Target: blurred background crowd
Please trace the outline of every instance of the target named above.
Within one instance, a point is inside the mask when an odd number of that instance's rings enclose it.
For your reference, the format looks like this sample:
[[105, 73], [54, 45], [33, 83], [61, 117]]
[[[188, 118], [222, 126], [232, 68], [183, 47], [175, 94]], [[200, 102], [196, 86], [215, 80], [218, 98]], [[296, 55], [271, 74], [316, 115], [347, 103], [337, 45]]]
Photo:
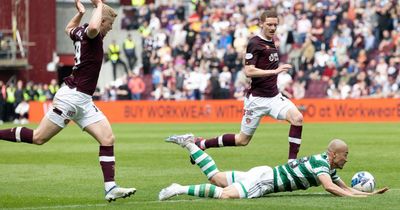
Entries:
[[[289, 98], [331, 98], [335, 99], [399, 97], [400, 34], [400, 4], [396, 1], [337, 0], [309, 1], [302, 0], [296, 1], [281, 0], [271, 1], [246, 0], [248, 1], [193, 1], [194, 13], [187, 15], [183, 4], [166, 4], [156, 7], [152, 4], [136, 7], [126, 11], [121, 26], [123, 30], [138, 30], [143, 40], [142, 68], [127, 80], [128, 84], [138, 76], [145, 82], [145, 88], [132, 88], [139, 90], [144, 98], [157, 100], [162, 99], [174, 100], [199, 99], [226, 99], [231, 98], [242, 99], [249, 84], [243, 73], [243, 57], [248, 39], [259, 33], [258, 18], [264, 9], [275, 7], [280, 15], [280, 22], [275, 41], [280, 53], [280, 62], [293, 64], [294, 68], [286, 74], [279, 75], [278, 82], [279, 89]], [[151, 79], [145, 76], [151, 74]]]
[[[111, 62], [113, 69], [113, 77], [110, 85], [97, 90], [94, 96], [95, 100], [180, 100], [233, 99], [242, 100], [249, 85], [249, 80], [243, 73], [243, 60], [248, 40], [259, 33], [258, 17], [264, 9], [275, 7], [279, 15], [280, 24], [274, 41], [279, 50], [281, 63], [291, 63], [294, 69], [278, 76], [278, 87], [283, 94], [291, 99], [312, 98], [329, 98], [336, 99], [359, 98], [400, 98], [400, 3], [394, 0], [322, 0], [318, 1], [312, 0], [229, 0], [223, 1], [193, 0], [188, 4], [179, 3], [156, 4], [137, 1], [136, 5], [123, 8], [123, 14], [120, 26], [115, 26], [114, 30], [127, 30], [129, 34], [125, 40], [114, 40], [106, 49], [106, 62]], [[24, 84], [21, 80], [16, 86], [1, 83], [1, 106], [7, 107], [4, 112], [24, 101], [35, 100], [43, 101], [51, 99], [58, 87], [56, 80], [44, 85], [28, 83]], [[124, 68], [124, 76], [118, 78], [115, 72], [119, 65]], [[140, 34], [141, 43], [136, 43], [129, 33]]]

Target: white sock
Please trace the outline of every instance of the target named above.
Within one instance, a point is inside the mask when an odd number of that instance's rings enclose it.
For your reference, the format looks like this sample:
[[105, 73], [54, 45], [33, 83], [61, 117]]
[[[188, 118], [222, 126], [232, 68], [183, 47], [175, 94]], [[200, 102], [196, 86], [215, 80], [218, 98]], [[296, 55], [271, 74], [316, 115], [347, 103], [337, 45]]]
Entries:
[[182, 186], [178, 188], [177, 191], [178, 194], [186, 194], [188, 191], [189, 190], [189, 186]]
[[201, 150], [198, 146], [193, 143], [188, 143], [186, 146], [187, 149], [189, 150], [190, 154], [194, 154], [195, 153], [199, 150]]
[[112, 187], [116, 186], [116, 185], [115, 181], [110, 181], [112, 182], [106, 182], [104, 183], [105, 187], [105, 191], [108, 192]]

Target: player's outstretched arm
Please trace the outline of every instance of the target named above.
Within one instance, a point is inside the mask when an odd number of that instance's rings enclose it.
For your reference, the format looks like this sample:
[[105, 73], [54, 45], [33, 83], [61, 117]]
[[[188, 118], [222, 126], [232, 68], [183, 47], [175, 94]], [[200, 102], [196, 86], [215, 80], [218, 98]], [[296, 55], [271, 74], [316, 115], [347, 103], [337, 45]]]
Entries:
[[365, 197], [367, 196], [366, 194], [360, 195], [362, 194], [355, 194], [350, 191], [344, 189], [340, 187], [337, 184], [333, 183], [331, 177], [327, 174], [322, 174], [318, 176], [318, 178], [325, 190], [337, 196], [340, 196], [345, 197], [343, 196], [350, 197]]
[[80, 1], [81, 0], [75, 0], [75, 5], [78, 11], [78, 12], [70, 21], [67, 25], [65, 29], [66, 34], [69, 35], [71, 30], [76, 27], [79, 26], [81, 20], [83, 16], [86, 11], [84, 6], [83, 5]]
[[91, 18], [89, 22], [87, 33], [87, 36], [92, 39], [93, 38], [95, 38], [100, 32], [100, 28], [102, 21], [102, 12], [103, 2], [100, 0], [91, 0], [95, 8]]
[[389, 188], [387, 187], [386, 187], [376, 190], [373, 192], [371, 193], [375, 195], [376, 194], [382, 194], [389, 190]]
[[282, 64], [284, 65], [280, 65], [277, 69], [271, 70], [263, 70], [255, 67], [255, 65], [245, 65], [244, 71], [246, 76], [249, 77], [253, 78], [254, 77], [266, 77], [276, 75], [282, 72], [290, 70], [293, 67], [289, 64]]
[[365, 192], [360, 191], [355, 189], [348, 186], [341, 180], [340, 180], [335, 183], [341, 188], [354, 194], [355, 195], [369, 195], [382, 194], [386, 192], [389, 188], [386, 187], [375, 191], [371, 193]]

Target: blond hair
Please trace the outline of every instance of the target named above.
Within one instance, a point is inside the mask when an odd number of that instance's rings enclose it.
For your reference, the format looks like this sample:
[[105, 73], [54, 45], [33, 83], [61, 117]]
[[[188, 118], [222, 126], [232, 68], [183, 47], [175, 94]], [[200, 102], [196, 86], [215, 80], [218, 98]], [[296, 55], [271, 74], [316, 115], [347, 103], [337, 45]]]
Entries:
[[102, 14], [103, 18], [108, 18], [113, 19], [117, 17], [117, 14], [114, 9], [109, 6], [105, 4], [103, 4], [102, 10]]

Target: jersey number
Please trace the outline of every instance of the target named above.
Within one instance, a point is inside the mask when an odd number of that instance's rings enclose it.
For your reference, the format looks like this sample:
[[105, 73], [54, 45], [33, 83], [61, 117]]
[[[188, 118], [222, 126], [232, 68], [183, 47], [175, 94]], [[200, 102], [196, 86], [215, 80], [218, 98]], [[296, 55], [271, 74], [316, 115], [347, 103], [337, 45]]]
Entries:
[[76, 41], [75, 44], [75, 56], [74, 58], [75, 62], [75, 66], [80, 64], [81, 60], [80, 61], [81, 53], [81, 43], [80, 41]]

